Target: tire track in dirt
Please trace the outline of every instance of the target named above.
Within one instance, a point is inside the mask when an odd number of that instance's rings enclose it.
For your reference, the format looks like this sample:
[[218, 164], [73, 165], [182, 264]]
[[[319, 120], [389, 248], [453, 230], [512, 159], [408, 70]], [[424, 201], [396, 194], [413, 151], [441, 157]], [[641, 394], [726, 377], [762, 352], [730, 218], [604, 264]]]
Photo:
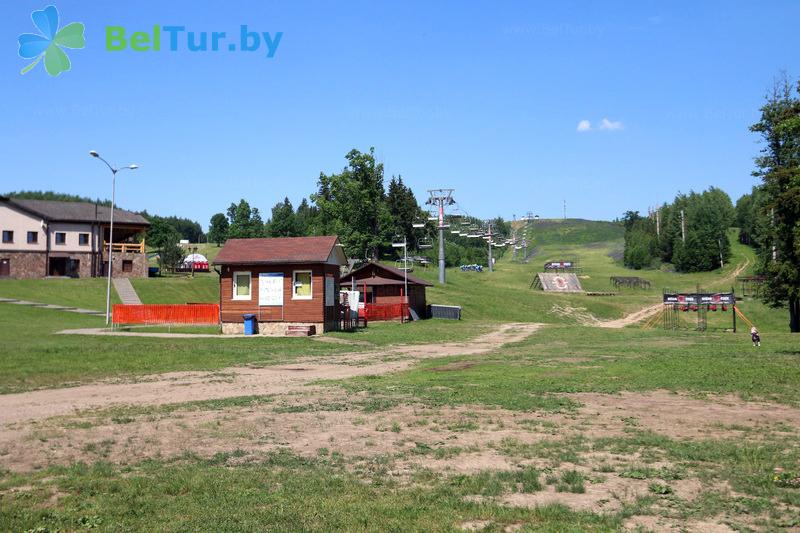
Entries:
[[284, 394], [299, 391], [315, 380], [328, 379], [344, 379], [357, 376], [383, 374], [404, 369], [421, 359], [458, 355], [471, 355], [491, 352], [505, 344], [522, 341], [541, 327], [541, 324], [515, 323], [501, 325], [496, 329], [467, 342], [400, 346], [393, 346], [384, 351], [352, 353], [322, 358], [302, 358], [291, 364], [261, 367], [233, 367], [211, 372], [175, 372], [141, 377], [131, 383], [100, 382], [66, 388], [47, 389], [21, 393], [0, 395], [0, 425], [69, 414], [77, 410], [104, 408], [119, 404], [132, 405], [155, 405], [241, 396]]

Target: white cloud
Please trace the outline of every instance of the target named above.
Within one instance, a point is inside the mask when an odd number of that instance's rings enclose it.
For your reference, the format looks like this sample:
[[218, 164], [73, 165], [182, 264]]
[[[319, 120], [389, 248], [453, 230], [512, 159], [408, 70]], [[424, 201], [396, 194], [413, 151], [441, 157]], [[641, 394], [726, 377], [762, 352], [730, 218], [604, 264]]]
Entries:
[[589, 120], [584, 119], [579, 122], [577, 126], [577, 132], [586, 132], [591, 130], [591, 124]]
[[607, 118], [604, 117], [601, 122], [599, 129], [604, 130], [608, 130], [612, 131], [615, 130], [619, 130], [623, 128], [623, 125], [621, 121], [611, 121]]

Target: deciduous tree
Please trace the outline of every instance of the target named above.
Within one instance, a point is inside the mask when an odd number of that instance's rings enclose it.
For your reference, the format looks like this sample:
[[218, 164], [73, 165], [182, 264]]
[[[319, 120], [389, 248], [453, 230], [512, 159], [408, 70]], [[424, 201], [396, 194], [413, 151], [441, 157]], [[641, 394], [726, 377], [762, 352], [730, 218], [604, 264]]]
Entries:
[[776, 83], [774, 89], [761, 109], [761, 119], [749, 129], [761, 136], [765, 146], [755, 161], [757, 168], [753, 175], [761, 178], [762, 184], [759, 188], [764, 200], [756, 216], [766, 221], [759, 249], [760, 271], [768, 277], [763, 294], [766, 302], [774, 306], [788, 305], [790, 332], [800, 332], [800, 82], [794, 89], [786, 77]]

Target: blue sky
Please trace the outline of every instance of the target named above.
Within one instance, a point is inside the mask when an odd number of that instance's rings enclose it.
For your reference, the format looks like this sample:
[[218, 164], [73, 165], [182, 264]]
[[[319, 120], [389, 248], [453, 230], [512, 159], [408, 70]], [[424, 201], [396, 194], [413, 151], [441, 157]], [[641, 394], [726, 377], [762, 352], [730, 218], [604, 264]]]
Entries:
[[[35, 31], [29, 13], [50, 3], [15, 0], [4, 4], [0, 32], [4, 37], [0, 148], [3, 167], [0, 190], [49, 189], [96, 197], [110, 197], [108, 172], [87, 154], [92, 148], [118, 164], [137, 163], [142, 169], [119, 176], [118, 203], [130, 209], [192, 217], [206, 226], [211, 215], [243, 197], [266, 213], [286, 195], [295, 203], [315, 190], [318, 173], [341, 170], [348, 150], [374, 148], [388, 175], [401, 174], [421, 199], [430, 187], [453, 187], [461, 208], [478, 217], [521, 215], [530, 210], [544, 217], [559, 217], [566, 198], [568, 216], [605, 219], [672, 199], [676, 192], [718, 185], [735, 198], [750, 189], [758, 139], [748, 131], [775, 76], [782, 70], [800, 76], [797, 23], [800, 18], [800, 1], [467, 2], [242, 2], [95, 2], [67, 0], [56, 1], [62, 25], [78, 20], [86, 25], [87, 48], [68, 51], [73, 70], [51, 79], [40, 65], [22, 77], [19, 72], [29, 62], [17, 56], [17, 35]], [[183, 37], [178, 52], [169, 52], [162, 33], [162, 52], [105, 51], [105, 26], [151, 31], [155, 25], [185, 25], [188, 31], [223, 31], [236, 36], [242, 23], [252, 30], [284, 33], [273, 59], [260, 52], [188, 52]]]

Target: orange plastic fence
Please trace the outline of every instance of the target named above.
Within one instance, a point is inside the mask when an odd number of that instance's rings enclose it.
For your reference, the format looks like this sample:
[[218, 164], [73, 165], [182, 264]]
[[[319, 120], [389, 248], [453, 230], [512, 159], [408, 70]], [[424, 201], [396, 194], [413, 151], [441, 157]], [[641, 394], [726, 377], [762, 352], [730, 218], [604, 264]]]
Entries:
[[198, 304], [176, 305], [168, 304], [134, 305], [114, 304], [113, 308], [112, 319], [113, 324], [219, 324], [219, 304]]
[[402, 319], [408, 315], [408, 304], [404, 303], [400, 303], [396, 304], [366, 304], [364, 308], [364, 316], [369, 321], [392, 320]]

